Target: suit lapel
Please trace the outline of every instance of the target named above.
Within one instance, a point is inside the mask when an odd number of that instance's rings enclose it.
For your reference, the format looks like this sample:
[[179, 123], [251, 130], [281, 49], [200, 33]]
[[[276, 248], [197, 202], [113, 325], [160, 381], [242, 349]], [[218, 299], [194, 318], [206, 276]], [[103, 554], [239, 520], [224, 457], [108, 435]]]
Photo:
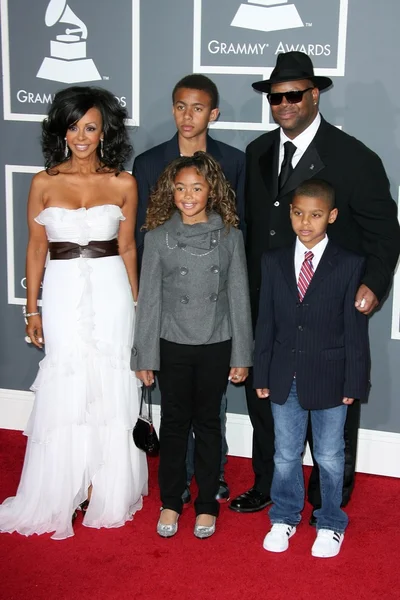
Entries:
[[178, 135], [177, 133], [165, 144], [164, 155], [164, 162], [165, 166], [167, 165], [175, 159], [180, 157], [180, 153], [178, 139]]
[[275, 199], [278, 193], [278, 171], [279, 149], [279, 129], [276, 129], [277, 133], [274, 138], [270, 146], [266, 152], [260, 155], [259, 160], [260, 171], [266, 187], [270, 196]]
[[304, 298], [305, 301], [314, 292], [326, 277], [328, 277], [335, 268], [336, 268], [338, 261], [337, 257], [338, 249], [335, 245], [330, 242], [328, 242], [327, 246], [321, 258], [317, 268], [308, 288]]
[[300, 183], [313, 177], [325, 167], [313, 140], [307, 149], [296, 166], [283, 188], [280, 190], [279, 195], [283, 196], [294, 190]]
[[295, 297], [297, 301], [299, 300], [295, 270], [294, 259], [295, 245], [292, 246], [287, 248], [286, 247], [284, 252], [280, 256], [280, 264], [281, 268], [290, 290]]
[[213, 139], [210, 135], [207, 135], [206, 148], [207, 153], [209, 153], [217, 162], [221, 162], [222, 158], [222, 154], [219, 146], [217, 141]]

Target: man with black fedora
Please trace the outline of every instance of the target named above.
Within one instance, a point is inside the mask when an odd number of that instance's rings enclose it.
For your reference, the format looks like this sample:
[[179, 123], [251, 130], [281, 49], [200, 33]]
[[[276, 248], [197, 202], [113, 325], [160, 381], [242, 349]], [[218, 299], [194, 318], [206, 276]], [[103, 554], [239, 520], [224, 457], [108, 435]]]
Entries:
[[[366, 269], [354, 300], [356, 308], [369, 316], [382, 300], [389, 288], [400, 250], [400, 235], [396, 205], [390, 195], [389, 184], [382, 162], [375, 153], [358, 140], [325, 121], [319, 111], [319, 93], [333, 85], [329, 77], [315, 76], [312, 61], [305, 53], [294, 51], [278, 55], [276, 65], [269, 79], [254, 83], [252, 88], [267, 95], [273, 118], [279, 127], [255, 139], [246, 149], [246, 195], [247, 254], [253, 322], [257, 321], [261, 258], [264, 251], [294, 244], [294, 236], [289, 216], [289, 207], [294, 189], [304, 181], [315, 177], [329, 182], [335, 188], [338, 219], [330, 226], [329, 238], [341, 246], [366, 257]], [[246, 394], [249, 414], [253, 428], [253, 467], [255, 478], [254, 487], [232, 500], [230, 508], [238, 512], [254, 512], [262, 509], [270, 503], [270, 489], [273, 472], [274, 434], [270, 402], [257, 398], [250, 376], [246, 384]], [[348, 409], [345, 430], [345, 466], [342, 505], [348, 504], [354, 484], [357, 438], [360, 416], [360, 401], [355, 401]], [[309, 481], [308, 500], [315, 509], [321, 506], [318, 469], [314, 467]]]

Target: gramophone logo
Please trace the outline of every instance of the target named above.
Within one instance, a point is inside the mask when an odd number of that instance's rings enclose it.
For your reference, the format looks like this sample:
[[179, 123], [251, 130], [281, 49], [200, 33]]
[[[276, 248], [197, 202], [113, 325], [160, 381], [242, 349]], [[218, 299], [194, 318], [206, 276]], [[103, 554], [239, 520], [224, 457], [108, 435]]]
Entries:
[[36, 0], [30, 3], [25, 0], [0, 0], [1, 51], [3, 110], [4, 120], [41, 122], [47, 113], [56, 92], [69, 85], [94, 85], [107, 89], [113, 93], [123, 107], [127, 108], [129, 116], [126, 124], [139, 126], [140, 96], [140, 0], [112, 0], [112, 11], [109, 3], [92, 0]]
[[87, 26], [69, 7], [66, 0], [50, 0], [45, 15], [45, 23], [47, 27], [52, 27], [58, 23], [64, 23], [74, 27], [67, 27], [64, 34], [56, 35], [56, 39], [50, 40], [50, 56], [45, 57], [37, 74], [38, 78], [65, 83], [76, 83], [102, 80], [93, 59], [87, 57], [86, 41], [88, 34]]
[[232, 21], [230, 26], [248, 29], [268, 32], [296, 28], [305, 26], [295, 5], [293, 4], [288, 4], [288, 0], [248, 0], [247, 4], [241, 4]]

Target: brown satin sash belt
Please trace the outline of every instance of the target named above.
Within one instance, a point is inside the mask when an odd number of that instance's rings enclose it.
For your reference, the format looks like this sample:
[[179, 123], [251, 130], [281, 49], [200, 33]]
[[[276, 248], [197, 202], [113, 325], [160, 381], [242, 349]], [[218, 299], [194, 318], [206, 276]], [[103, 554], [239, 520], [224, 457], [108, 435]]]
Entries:
[[96, 258], [114, 256], [119, 254], [118, 247], [118, 243], [116, 238], [108, 241], [90, 241], [88, 245], [82, 246], [78, 244], [70, 242], [49, 242], [50, 260], [64, 260], [73, 259], [81, 257], [86, 258]]

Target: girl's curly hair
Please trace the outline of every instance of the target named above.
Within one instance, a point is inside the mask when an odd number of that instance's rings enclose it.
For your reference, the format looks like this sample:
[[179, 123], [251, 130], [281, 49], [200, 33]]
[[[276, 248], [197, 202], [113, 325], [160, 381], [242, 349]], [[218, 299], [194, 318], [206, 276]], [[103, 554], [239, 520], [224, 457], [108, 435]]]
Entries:
[[142, 229], [149, 230], [154, 229], [170, 219], [172, 215], [177, 209], [174, 201], [175, 183], [176, 177], [181, 170], [187, 168], [195, 168], [198, 174], [204, 177], [210, 188], [209, 197], [206, 208], [207, 213], [213, 211], [219, 214], [227, 227], [231, 226], [238, 227], [239, 219], [236, 212], [235, 194], [217, 161], [209, 153], [199, 151], [190, 157], [182, 157], [175, 160], [168, 165], [162, 173], [150, 198], [146, 214], [146, 221]]
[[42, 149], [45, 160], [45, 168], [49, 174], [58, 174], [57, 166], [68, 160], [69, 156], [65, 157], [65, 138], [68, 128], [80, 120], [93, 106], [101, 112], [104, 137], [103, 156], [100, 156], [100, 144], [96, 151], [101, 166], [99, 170], [108, 169], [118, 173], [124, 169], [124, 165], [133, 150], [129, 142], [128, 133], [124, 121], [128, 116], [127, 112], [119, 103], [117, 99], [112, 93], [105, 89], [87, 86], [71, 86], [56, 93], [47, 117], [42, 124]]

